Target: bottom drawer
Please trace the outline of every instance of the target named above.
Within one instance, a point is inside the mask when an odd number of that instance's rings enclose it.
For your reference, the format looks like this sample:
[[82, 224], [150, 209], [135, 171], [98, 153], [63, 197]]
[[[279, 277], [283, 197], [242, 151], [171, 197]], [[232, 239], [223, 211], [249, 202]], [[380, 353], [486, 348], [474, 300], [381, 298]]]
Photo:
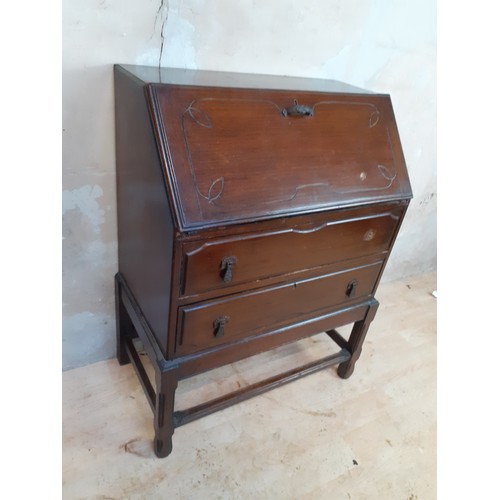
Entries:
[[317, 312], [334, 309], [354, 299], [368, 296], [372, 293], [384, 261], [378, 261], [370, 264], [309, 279], [294, 282], [279, 286], [186, 306], [179, 309], [179, 318], [178, 345], [176, 351], [178, 355], [187, 354], [228, 342], [265, 332], [313, 317]]

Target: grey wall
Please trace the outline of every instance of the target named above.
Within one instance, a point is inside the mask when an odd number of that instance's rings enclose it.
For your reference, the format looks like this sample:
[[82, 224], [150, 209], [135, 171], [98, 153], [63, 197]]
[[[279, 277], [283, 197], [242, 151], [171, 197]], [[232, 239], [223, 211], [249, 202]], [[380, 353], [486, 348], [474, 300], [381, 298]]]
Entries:
[[391, 94], [415, 196], [386, 271], [385, 281], [434, 269], [436, 264], [436, 8], [434, 0], [207, 0], [64, 0], [63, 5], [63, 347], [63, 369], [75, 367], [112, 357], [114, 353], [114, 318], [113, 277], [117, 267], [112, 63], [123, 63], [290, 75], [338, 79], [371, 90]]

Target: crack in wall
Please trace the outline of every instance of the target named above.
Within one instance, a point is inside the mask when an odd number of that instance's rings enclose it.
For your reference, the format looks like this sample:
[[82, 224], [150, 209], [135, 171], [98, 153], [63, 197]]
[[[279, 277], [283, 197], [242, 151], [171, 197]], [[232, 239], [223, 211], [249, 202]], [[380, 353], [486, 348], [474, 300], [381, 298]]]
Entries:
[[169, 2], [168, 0], [160, 0], [160, 4], [155, 17], [154, 32], [156, 31], [156, 26], [159, 18], [163, 17], [163, 21], [162, 21], [160, 34], [161, 40], [159, 57], [158, 64], [158, 68], [161, 68], [161, 64], [163, 53], [164, 43], [165, 39], [164, 32], [165, 27], [168, 20]]

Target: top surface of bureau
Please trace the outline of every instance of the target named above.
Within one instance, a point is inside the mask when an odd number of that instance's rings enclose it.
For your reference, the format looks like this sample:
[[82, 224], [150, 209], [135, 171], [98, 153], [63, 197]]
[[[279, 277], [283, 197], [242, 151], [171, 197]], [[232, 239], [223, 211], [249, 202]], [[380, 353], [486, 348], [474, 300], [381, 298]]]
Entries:
[[135, 69], [135, 78], [143, 78], [151, 117], [178, 228], [186, 231], [251, 222], [273, 218], [411, 198], [411, 190], [390, 99], [387, 95], [371, 94], [338, 82], [300, 78], [280, 79], [280, 85], [272, 77], [174, 70], [157, 75], [150, 69]]

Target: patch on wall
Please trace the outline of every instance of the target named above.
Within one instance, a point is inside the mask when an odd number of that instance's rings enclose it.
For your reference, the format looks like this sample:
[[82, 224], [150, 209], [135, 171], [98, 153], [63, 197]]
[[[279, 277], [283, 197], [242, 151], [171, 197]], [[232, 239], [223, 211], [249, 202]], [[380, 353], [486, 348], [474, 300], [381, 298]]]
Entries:
[[103, 189], [98, 185], [86, 185], [79, 188], [71, 190], [64, 190], [62, 199], [63, 213], [63, 218], [70, 210], [77, 210], [87, 219], [95, 234], [100, 234], [100, 225], [104, 223], [104, 210], [100, 208], [97, 199], [103, 195]]

